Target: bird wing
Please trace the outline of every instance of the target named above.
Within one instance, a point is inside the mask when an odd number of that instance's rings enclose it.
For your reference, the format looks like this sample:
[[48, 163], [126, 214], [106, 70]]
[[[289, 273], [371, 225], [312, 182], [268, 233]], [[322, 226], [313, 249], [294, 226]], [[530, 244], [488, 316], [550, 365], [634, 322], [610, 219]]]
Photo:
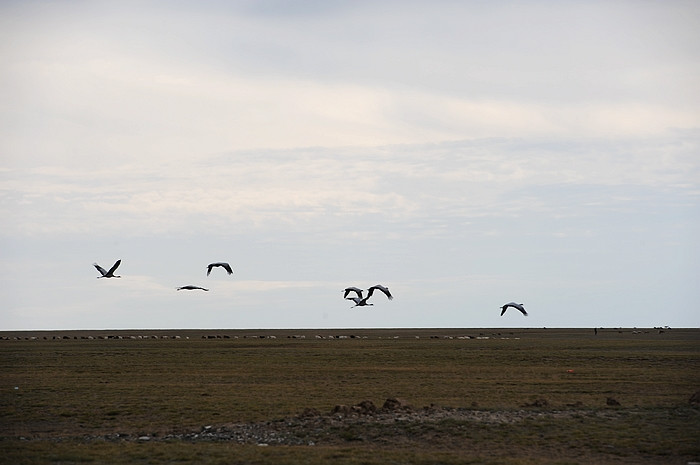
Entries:
[[177, 288], [177, 290], [195, 290], [199, 289], [204, 291], [208, 291], [210, 289], [206, 289], [202, 287], [191, 285], [185, 285], [187, 286], [182, 286]]
[[117, 260], [107, 273], [109, 275], [113, 275], [113, 274], [119, 266], [121, 262], [121, 259], [120, 259], [118, 260]]
[[350, 292], [356, 292], [358, 297], [361, 298], [362, 298], [362, 296], [363, 290], [356, 287], [349, 287], [345, 289], [344, 290], [344, 298], [348, 298], [347, 297]]
[[506, 304], [502, 307], [501, 317], [503, 315], [508, 307], [512, 307], [515, 308], [520, 311], [523, 315], [527, 316], [528, 314], [523, 305], [515, 302], [511, 302]]
[[351, 300], [355, 302], [357, 304], [358, 304], [364, 299], [362, 299], [359, 297], [348, 297], [350, 298], [346, 298], [346, 300]]
[[522, 304], [517, 304], [519, 305], [515, 305], [515, 309], [516, 308], [525, 316], [529, 315]]
[[207, 270], [207, 275], [209, 275], [213, 267], [222, 267], [226, 270], [229, 275], [234, 273], [231, 267], [228, 263], [224, 262], [216, 262], [208, 265]]
[[107, 271], [99, 265], [96, 263], [94, 263], [93, 266], [100, 272], [102, 276], [105, 276], [107, 273]]
[[389, 290], [389, 289], [381, 285], [376, 285], [371, 287], [370, 287], [368, 291], [368, 299], [372, 294], [375, 288], [376, 289], [377, 289], [384, 293], [388, 298], [390, 300], [394, 299]]

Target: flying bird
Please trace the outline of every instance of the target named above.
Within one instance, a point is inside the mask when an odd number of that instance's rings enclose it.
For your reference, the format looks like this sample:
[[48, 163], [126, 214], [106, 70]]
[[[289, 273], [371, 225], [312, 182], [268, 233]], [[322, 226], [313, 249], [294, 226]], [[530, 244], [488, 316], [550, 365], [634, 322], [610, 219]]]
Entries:
[[502, 310], [500, 315], [503, 316], [503, 315], [508, 307], [512, 307], [520, 311], [523, 315], [527, 316], [528, 314], [524, 307], [522, 303], [519, 304], [514, 302], [510, 302], [500, 307]]
[[231, 267], [228, 263], [224, 262], [214, 262], [216, 263], [212, 263], [207, 266], [207, 276], [209, 276], [213, 267], [222, 267], [226, 270], [229, 275], [233, 274], [233, 271]]
[[388, 288], [378, 284], [378, 285], [373, 286], [368, 289], [368, 294], [367, 298], [371, 297], [374, 291], [375, 290], [379, 290], [385, 294], [388, 298], [390, 300], [394, 299], [393, 298]]
[[199, 290], [208, 291], [210, 290], [202, 287], [191, 285], [185, 285], [187, 286], [182, 286], [177, 288], [176, 290]]
[[350, 308], [353, 308], [357, 306], [372, 306], [375, 304], [371, 303], [368, 303], [367, 301], [369, 297], [369, 296], [364, 298], [358, 297], [354, 297], [346, 298], [346, 300], [350, 300], [354, 301], [356, 305]]
[[118, 259], [111, 268], [107, 271], [95, 262], [93, 265], [100, 273], [102, 275], [96, 278], [120, 278], [122, 277], [114, 274], [114, 273], [121, 263], [121, 259]]
[[363, 290], [356, 287], [351, 287], [344, 288], [344, 298], [347, 299], [348, 294], [351, 292], [355, 292], [357, 295], [357, 297], [362, 298]]
[[[385, 294], [390, 300], [394, 298], [393, 297], [390, 292], [389, 289], [381, 285], [376, 285], [369, 288], [367, 296], [363, 298], [363, 290], [356, 287], [349, 287], [344, 290], [344, 298], [347, 300], [351, 300], [355, 302], [355, 304], [352, 308], [359, 306], [371, 306], [375, 304], [369, 303], [368, 300], [373, 294], [375, 290], [379, 290]], [[357, 294], [356, 297], [347, 297], [351, 292], [355, 292]]]

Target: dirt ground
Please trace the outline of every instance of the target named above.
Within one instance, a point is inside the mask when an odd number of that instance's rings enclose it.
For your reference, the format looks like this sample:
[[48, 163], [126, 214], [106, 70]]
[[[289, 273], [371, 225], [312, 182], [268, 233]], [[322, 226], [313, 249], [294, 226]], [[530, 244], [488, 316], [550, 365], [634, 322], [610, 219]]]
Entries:
[[[666, 457], [650, 451], [648, 455], [629, 445], [588, 443], [572, 431], [567, 434], [556, 434], [551, 426], [577, 424], [614, 424], [636, 414], [628, 410], [608, 409], [579, 409], [555, 410], [532, 406], [515, 410], [484, 410], [433, 406], [414, 408], [399, 399], [390, 398], [380, 407], [367, 400], [351, 406], [338, 404], [329, 412], [322, 413], [313, 408], [306, 408], [298, 416], [258, 422], [205, 425], [196, 430], [110, 433], [101, 435], [38, 436], [33, 440], [47, 440], [57, 443], [78, 441], [85, 444], [107, 442], [149, 444], [152, 448], [158, 444], [184, 443], [189, 444], [220, 443], [277, 447], [282, 446], [322, 448], [332, 449], [350, 446], [364, 450], [374, 450], [379, 458], [383, 451], [420, 450], [471, 458], [467, 463], [483, 463], [476, 457], [488, 457], [498, 463], [499, 459], [514, 459], [516, 463], [538, 463], [623, 464], [664, 464], [693, 463], [697, 457], [672, 451]], [[700, 409], [686, 409], [682, 414], [691, 415], [690, 424], [700, 425]], [[640, 422], [648, 413], [639, 411]], [[529, 426], [535, 426], [536, 432], [525, 431]]]
[[509, 464], [686, 464], [700, 461], [700, 400], [692, 402], [698, 379], [698, 331], [672, 332], [614, 331], [594, 333], [581, 330], [400, 330], [347, 330], [321, 333], [314, 331], [267, 334], [254, 331], [185, 332], [144, 336], [127, 332], [105, 334], [92, 332], [3, 334], [0, 343], [0, 380], [0, 463], [24, 464], [67, 463], [324, 463]]

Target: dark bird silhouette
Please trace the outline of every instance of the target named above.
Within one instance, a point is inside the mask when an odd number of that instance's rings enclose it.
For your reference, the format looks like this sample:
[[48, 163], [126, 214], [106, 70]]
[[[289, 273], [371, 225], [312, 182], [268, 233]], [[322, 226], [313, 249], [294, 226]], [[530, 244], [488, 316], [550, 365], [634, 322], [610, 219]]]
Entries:
[[369, 288], [367, 298], [370, 298], [373, 294], [374, 290], [379, 290], [385, 294], [388, 298], [390, 300], [394, 299], [393, 298], [388, 288], [378, 284]]
[[[373, 294], [376, 289], [382, 292], [391, 300], [393, 297], [390, 292], [389, 289], [381, 285], [376, 285], [369, 288], [367, 296], [363, 298], [363, 290], [356, 287], [349, 287], [344, 290], [344, 298], [347, 300], [351, 300], [355, 302], [355, 304], [352, 308], [359, 306], [371, 306], [375, 304], [369, 303], [368, 300]], [[355, 297], [347, 297], [352, 292], [354, 292], [358, 295]]]
[[348, 294], [351, 292], [355, 292], [357, 295], [357, 297], [362, 298], [363, 290], [356, 287], [346, 287], [348, 288], [344, 289], [344, 294], [343, 298], [347, 299]]
[[224, 262], [214, 262], [216, 263], [212, 263], [207, 266], [207, 275], [208, 277], [211, 272], [212, 268], [217, 267], [222, 267], [226, 270], [229, 275], [233, 274], [233, 271], [231, 267], [228, 263]]
[[185, 285], [187, 286], [182, 286], [177, 288], [178, 292], [180, 290], [199, 290], [208, 291], [210, 290], [202, 287], [191, 285]]
[[93, 265], [100, 273], [102, 275], [96, 278], [120, 278], [122, 277], [114, 274], [114, 273], [121, 263], [121, 259], [118, 259], [111, 268], [107, 271], [95, 262]]
[[364, 298], [358, 297], [354, 297], [346, 298], [346, 300], [350, 300], [354, 301], [356, 305], [350, 308], [353, 308], [357, 306], [372, 306], [375, 304], [369, 303], [367, 301], [369, 297], [369, 296]]
[[523, 315], [527, 316], [528, 314], [524, 307], [522, 303], [519, 304], [514, 302], [510, 302], [500, 307], [502, 310], [500, 315], [503, 316], [503, 315], [508, 307], [512, 307], [520, 311]]

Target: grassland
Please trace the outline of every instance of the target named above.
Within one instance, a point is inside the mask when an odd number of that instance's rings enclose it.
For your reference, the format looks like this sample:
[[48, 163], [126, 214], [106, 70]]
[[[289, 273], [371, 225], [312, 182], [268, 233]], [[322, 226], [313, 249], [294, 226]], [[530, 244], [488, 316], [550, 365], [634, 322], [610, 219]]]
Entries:
[[[0, 463], [328, 463], [552, 463], [683, 463], [700, 460], [700, 408], [689, 403], [690, 396], [700, 389], [700, 330], [614, 330], [598, 331], [574, 329], [482, 329], [404, 330], [126, 331], [0, 333]], [[329, 415], [335, 406], [370, 400], [380, 407], [387, 398], [401, 398], [414, 408], [395, 413], [341, 417]], [[225, 434], [242, 431], [260, 431], [240, 443]], [[314, 414], [302, 420], [299, 415], [306, 409]], [[620, 406], [608, 406], [608, 397], [618, 401]]]

